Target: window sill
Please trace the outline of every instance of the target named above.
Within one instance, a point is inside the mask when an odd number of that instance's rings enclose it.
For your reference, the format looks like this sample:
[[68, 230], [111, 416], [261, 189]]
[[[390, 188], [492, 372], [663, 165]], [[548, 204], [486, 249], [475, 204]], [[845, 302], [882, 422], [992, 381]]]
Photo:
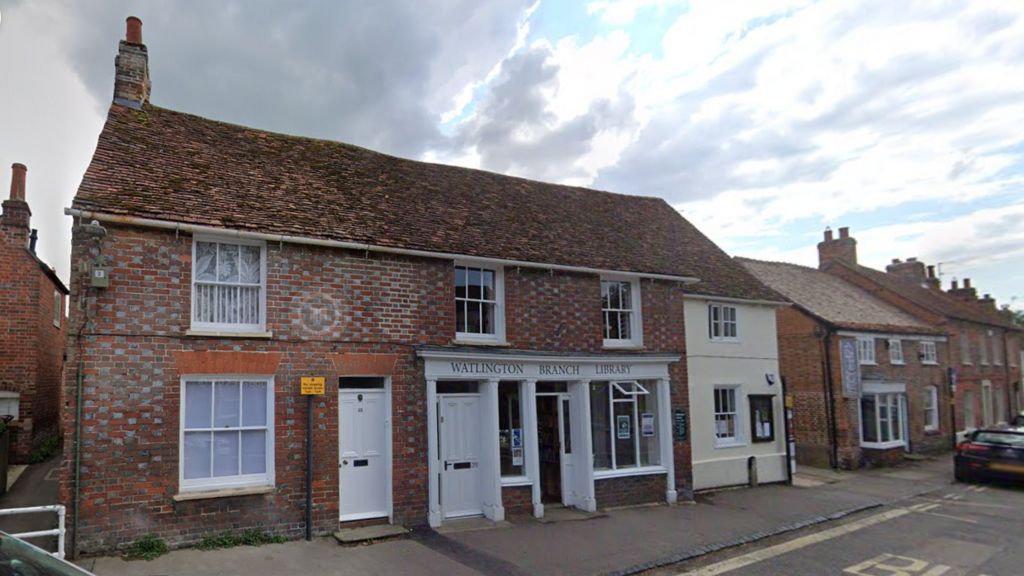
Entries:
[[937, 427], [925, 427], [924, 432], [926, 436], [936, 436], [941, 434], [941, 430]]
[[199, 330], [186, 330], [186, 336], [193, 337], [229, 338], [269, 339], [273, 338], [273, 331], [253, 332], [230, 332]]
[[923, 361], [920, 363], [924, 366], [937, 366], [939, 365], [938, 362]]
[[893, 366], [906, 366], [906, 363], [904, 362], [890, 362], [890, 365]]
[[860, 444], [861, 448], [883, 450], [895, 448], [900, 448], [905, 447], [905, 442], [901, 441], [892, 441], [890, 442], [879, 443], [863, 442]]
[[716, 442], [715, 449], [724, 449], [744, 447], [747, 446], [747, 443], [742, 441], [733, 441], [729, 442]]
[[509, 347], [509, 342], [502, 340], [480, 339], [472, 339], [456, 337], [452, 342], [453, 344], [458, 345], [481, 346], [504, 347]]
[[511, 476], [509, 477], [501, 477], [501, 483], [502, 487], [530, 486], [534, 483], [531, 479], [525, 476]]
[[715, 338], [711, 337], [713, 338], [709, 338], [709, 341], [713, 343], [728, 344], [740, 344], [741, 340], [738, 338]]
[[224, 498], [242, 496], [270, 494], [275, 491], [275, 486], [255, 486], [251, 487], [202, 490], [183, 492], [174, 495], [172, 499], [177, 502], [209, 499]]
[[620, 469], [612, 470], [594, 470], [593, 477], [595, 480], [636, 476], [660, 474], [668, 473], [664, 466], [643, 466], [645, 467]]
[[859, 365], [862, 366], [878, 366], [877, 362], [859, 362]]
[[638, 343], [623, 343], [604, 341], [602, 347], [609, 350], [628, 351], [641, 351], [645, 349], [643, 345]]

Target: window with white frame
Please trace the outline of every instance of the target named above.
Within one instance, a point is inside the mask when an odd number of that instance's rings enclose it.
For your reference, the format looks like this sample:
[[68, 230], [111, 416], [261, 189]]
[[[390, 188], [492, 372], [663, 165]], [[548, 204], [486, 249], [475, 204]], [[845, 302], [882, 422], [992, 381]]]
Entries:
[[861, 444], [867, 447], [892, 447], [904, 444], [903, 411], [904, 394], [899, 393], [865, 393], [861, 399], [861, 417], [862, 431]]
[[60, 328], [63, 314], [63, 296], [59, 290], [53, 290], [53, 325], [58, 328]]
[[265, 326], [265, 247], [263, 243], [237, 240], [222, 241], [197, 238], [194, 244], [193, 269], [192, 328], [198, 330], [227, 331], [235, 332], [262, 331]]
[[924, 388], [923, 398], [924, 414], [924, 426], [926, 431], [935, 431], [939, 429], [938, 389], [935, 385], [929, 385]]
[[640, 300], [639, 283], [631, 280], [609, 279], [601, 279], [602, 312], [603, 320], [603, 340], [605, 346], [634, 346], [640, 344], [641, 334], [639, 319]]
[[860, 365], [872, 365], [876, 364], [875, 346], [875, 342], [874, 338], [857, 338], [857, 344], [858, 360]]
[[714, 415], [716, 446], [725, 446], [742, 444], [742, 436], [740, 428], [741, 423], [738, 414], [738, 387], [715, 387], [714, 392]]
[[890, 364], [896, 365], [900, 365], [904, 364], [904, 359], [902, 341], [898, 339], [889, 339], [888, 342]]
[[933, 365], [937, 364], [937, 351], [935, 342], [929, 341], [921, 341], [919, 344], [919, 355], [922, 364]]
[[991, 331], [989, 334], [989, 339], [992, 344], [993, 360], [993, 364], [999, 366], [1003, 366], [1002, 341], [1002, 337], [996, 337]]
[[274, 482], [273, 439], [273, 378], [235, 378], [218, 376], [206, 378], [187, 378], [182, 383], [181, 448], [181, 491], [252, 486], [272, 486]]
[[491, 268], [455, 263], [455, 274], [456, 338], [462, 340], [478, 340], [499, 341], [503, 339], [504, 331], [501, 301], [502, 297], [502, 270], [498, 268]]
[[738, 339], [737, 307], [731, 305], [711, 303], [708, 308], [709, 336], [711, 340], [734, 340]]
[[4, 391], [0, 391], [0, 417], [5, 416], [10, 416], [15, 420], [17, 420], [19, 416], [20, 402], [20, 396], [18, 392]]
[[989, 365], [988, 350], [988, 346], [987, 339], [986, 335], [983, 333], [978, 335], [979, 361], [981, 365]]
[[961, 333], [959, 336], [959, 343], [961, 360], [961, 364], [968, 365], [972, 364], [969, 338], [966, 333]]
[[962, 402], [963, 404], [963, 409], [964, 425], [965, 429], [973, 429], [977, 427], [976, 408], [976, 399], [974, 393], [971, 391], [965, 391]]
[[593, 464], [595, 470], [622, 470], [660, 465], [660, 444], [657, 423], [659, 417], [656, 382], [613, 381], [609, 382], [591, 382], [590, 389]]

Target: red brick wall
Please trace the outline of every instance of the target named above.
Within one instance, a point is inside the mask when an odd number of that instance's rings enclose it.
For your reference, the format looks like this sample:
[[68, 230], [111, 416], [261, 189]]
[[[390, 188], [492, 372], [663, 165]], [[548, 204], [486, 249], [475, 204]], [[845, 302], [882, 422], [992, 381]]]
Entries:
[[533, 511], [532, 500], [532, 486], [515, 486], [502, 488], [502, 501], [506, 516], [528, 515], [532, 515]]
[[795, 307], [784, 307], [777, 310], [777, 328], [781, 376], [785, 379], [787, 392], [793, 399], [793, 430], [797, 444], [797, 459], [800, 464], [828, 467], [829, 463], [829, 422], [828, 403], [825, 392], [825, 372], [823, 341], [814, 334], [818, 322]]
[[[87, 308], [90, 320], [81, 343], [84, 368], [79, 547], [84, 553], [112, 550], [151, 532], [177, 545], [193, 542], [206, 534], [253, 527], [297, 537], [303, 528], [305, 407], [297, 382], [304, 375], [326, 375], [329, 382], [345, 370], [346, 354], [392, 354], [393, 438], [393, 499], [395, 522], [413, 525], [427, 522], [425, 384], [415, 345], [449, 345], [454, 335], [453, 263], [269, 242], [267, 249], [267, 324], [272, 340], [189, 337], [192, 238], [186, 234], [109, 225], [101, 247], [110, 267], [111, 288], [83, 291], [83, 276], [73, 277], [70, 330], [76, 330]], [[174, 503], [178, 487], [180, 373], [176, 354], [182, 351], [233, 351], [280, 353], [275, 379], [275, 489], [272, 494]], [[511, 346], [556, 351], [600, 351], [600, 286], [596, 276], [509, 268], [505, 270], [507, 334]], [[338, 517], [337, 394], [330, 393], [318, 399], [315, 419], [314, 528], [319, 534], [335, 530]], [[644, 283], [643, 298], [647, 350], [683, 353], [682, 293], [676, 283]], [[62, 473], [62, 502], [72, 498], [75, 378], [71, 370], [64, 381], [68, 401], [64, 424], [67, 462]], [[72, 269], [95, 248], [82, 227], [73, 231]], [[684, 493], [689, 481], [688, 445], [677, 445], [677, 476]], [[685, 366], [672, 367], [674, 403], [686, 405]], [[70, 339], [69, 360], [75, 366], [78, 341]], [[659, 500], [664, 500], [664, 476], [661, 483]]]
[[[995, 364], [991, 345], [988, 350], [988, 364], [980, 363], [980, 338], [990, 330], [994, 333], [991, 342], [1001, 346], [1008, 336], [1008, 330], [961, 320], [951, 319], [947, 325], [950, 335], [951, 366], [956, 370], [957, 376], [956, 407], [957, 429], [962, 430], [965, 424], [964, 405], [968, 400], [968, 395], [973, 395], [975, 406], [975, 422], [978, 427], [983, 426], [982, 391], [983, 381], [987, 380], [992, 384], [993, 410], [997, 410], [1000, 404], [996, 404], [996, 396], [1002, 397], [1003, 412], [1000, 419], [1005, 420], [1010, 417], [1013, 406], [1013, 384], [1020, 381], [1020, 366], [1013, 367], [1004, 347], [1004, 352], [1001, 365]], [[970, 364], [965, 364], [961, 355], [960, 334], [968, 334]]]
[[[8, 200], [4, 205], [5, 215], [0, 217], [0, 390], [19, 393], [19, 416], [11, 425], [11, 460], [16, 463], [27, 461], [33, 445], [56, 431], [60, 376], [62, 365], [64, 332], [52, 325], [52, 293], [56, 286], [40, 268], [38, 262], [27, 250], [27, 208]], [[7, 210], [24, 219], [24, 226], [14, 225], [7, 220]]]
[[637, 476], [619, 478], [599, 479], [595, 480], [595, 495], [599, 508], [605, 509], [609, 508], [659, 502], [665, 502], [666, 479], [664, 475], [660, 474]]

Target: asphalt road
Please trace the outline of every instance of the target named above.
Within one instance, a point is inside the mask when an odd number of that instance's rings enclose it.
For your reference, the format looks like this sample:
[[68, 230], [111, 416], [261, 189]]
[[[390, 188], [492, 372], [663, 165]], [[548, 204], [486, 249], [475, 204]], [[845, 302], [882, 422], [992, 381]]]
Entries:
[[828, 525], [766, 542], [759, 546], [744, 547], [686, 564], [658, 570], [657, 575], [690, 574], [694, 576], [776, 576], [854, 575], [859, 576], [1024, 576], [1024, 486], [953, 484], [946, 488], [857, 515], [840, 524]]

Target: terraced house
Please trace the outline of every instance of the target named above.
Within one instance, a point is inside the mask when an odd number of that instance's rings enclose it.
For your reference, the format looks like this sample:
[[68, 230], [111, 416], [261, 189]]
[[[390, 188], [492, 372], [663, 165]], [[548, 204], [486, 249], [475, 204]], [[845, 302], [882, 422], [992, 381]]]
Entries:
[[[63, 500], [71, 503], [76, 548], [84, 552], [115, 548], [151, 532], [179, 545], [222, 530], [255, 527], [293, 537], [303, 533], [306, 497], [312, 501], [312, 531], [324, 534], [349, 521], [437, 525], [462, 516], [544, 515], [545, 507], [570, 506], [585, 509], [690, 498], [692, 490], [683, 294], [734, 295], [736, 278], [765, 290], [664, 201], [536, 182], [469, 169], [405, 160], [340, 143], [274, 134], [160, 108], [149, 102], [150, 83], [140, 21], [129, 19], [127, 37], [119, 46], [114, 97], [97, 149], [68, 213], [74, 218], [71, 333], [66, 396], [76, 408], [66, 412], [68, 458], [62, 479]], [[326, 380], [325, 393], [314, 397], [312, 442], [307, 442], [303, 377], [315, 393], [318, 377]], [[305, 483], [307, 446], [314, 460], [310, 490]]]

